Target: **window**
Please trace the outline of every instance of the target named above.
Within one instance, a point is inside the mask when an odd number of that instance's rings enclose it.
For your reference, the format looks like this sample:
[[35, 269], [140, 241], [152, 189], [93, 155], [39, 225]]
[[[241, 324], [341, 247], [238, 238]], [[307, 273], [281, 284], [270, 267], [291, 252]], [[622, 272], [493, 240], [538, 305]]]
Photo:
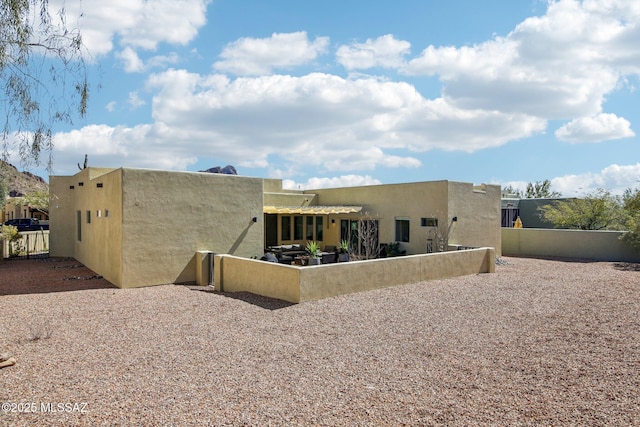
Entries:
[[306, 232], [305, 239], [309, 241], [313, 241], [314, 239], [314, 220], [312, 216], [307, 216], [306, 219]]
[[78, 241], [82, 241], [82, 215], [81, 211], [77, 211], [77, 239]]
[[97, 210], [96, 213], [96, 217], [99, 218], [101, 217], [101, 210]]
[[290, 241], [291, 239], [291, 217], [289, 216], [282, 216], [281, 219], [281, 240], [284, 241]]
[[294, 219], [294, 240], [303, 240], [303, 217], [301, 216], [295, 216]]
[[92, 211], [88, 210], [86, 212], [86, 221], [88, 224], [91, 223], [91, 212]]
[[319, 241], [323, 241], [323, 217], [321, 216], [317, 216], [315, 217], [316, 225], [316, 240]]
[[424, 227], [437, 227], [438, 225], [438, 219], [436, 218], [421, 218], [421, 226]]
[[410, 230], [409, 225], [409, 218], [396, 218], [395, 223], [395, 241], [400, 242], [409, 242], [409, 235], [410, 237], [409, 230]]

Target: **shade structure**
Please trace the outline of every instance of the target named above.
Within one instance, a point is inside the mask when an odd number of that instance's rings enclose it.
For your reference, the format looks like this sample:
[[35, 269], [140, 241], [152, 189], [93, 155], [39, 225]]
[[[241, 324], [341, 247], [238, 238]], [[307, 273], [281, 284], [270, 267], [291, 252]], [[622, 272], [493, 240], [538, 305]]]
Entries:
[[266, 214], [289, 214], [312, 215], [348, 214], [361, 212], [363, 206], [264, 206], [263, 211]]

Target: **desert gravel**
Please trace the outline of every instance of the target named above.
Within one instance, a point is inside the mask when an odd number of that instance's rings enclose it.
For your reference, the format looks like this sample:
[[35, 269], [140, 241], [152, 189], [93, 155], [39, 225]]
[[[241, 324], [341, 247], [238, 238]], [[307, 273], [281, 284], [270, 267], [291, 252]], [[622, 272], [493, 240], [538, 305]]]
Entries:
[[217, 293], [193, 286], [167, 285], [137, 289], [118, 289], [73, 260], [50, 259], [0, 262], [0, 353], [10, 352], [18, 363], [0, 370], [0, 426], [60, 426], [321, 425], [377, 426], [381, 425], [640, 426], [640, 264], [612, 263], [503, 257], [495, 273], [419, 283], [294, 305], [249, 294]]

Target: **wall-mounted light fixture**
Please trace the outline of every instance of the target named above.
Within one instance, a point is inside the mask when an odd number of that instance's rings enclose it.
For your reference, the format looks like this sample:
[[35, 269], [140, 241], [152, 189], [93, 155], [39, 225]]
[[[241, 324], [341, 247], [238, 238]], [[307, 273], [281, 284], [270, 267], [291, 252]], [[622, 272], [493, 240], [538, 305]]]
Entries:
[[456, 216], [455, 215], [452, 219], [453, 222], [457, 222], [458, 221], [458, 217]]
[[256, 223], [257, 221], [257, 216], [256, 218], [255, 216], [251, 218], [252, 222]]

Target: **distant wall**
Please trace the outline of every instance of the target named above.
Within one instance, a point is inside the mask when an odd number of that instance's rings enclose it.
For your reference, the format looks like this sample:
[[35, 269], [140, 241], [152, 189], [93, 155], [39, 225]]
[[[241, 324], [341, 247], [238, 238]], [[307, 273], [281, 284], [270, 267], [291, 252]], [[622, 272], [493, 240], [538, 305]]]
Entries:
[[546, 256], [589, 259], [603, 261], [640, 262], [640, 254], [635, 253], [630, 246], [618, 239], [624, 232], [614, 231], [592, 231], [553, 229], [526, 229], [502, 228], [502, 253], [507, 256]]
[[228, 255], [215, 255], [214, 280], [216, 289], [228, 292], [239, 292], [244, 291], [296, 303], [326, 298], [339, 295], [450, 277], [489, 272], [495, 272], [495, 251], [492, 247], [478, 249], [352, 262], [299, 267], [241, 258]]

